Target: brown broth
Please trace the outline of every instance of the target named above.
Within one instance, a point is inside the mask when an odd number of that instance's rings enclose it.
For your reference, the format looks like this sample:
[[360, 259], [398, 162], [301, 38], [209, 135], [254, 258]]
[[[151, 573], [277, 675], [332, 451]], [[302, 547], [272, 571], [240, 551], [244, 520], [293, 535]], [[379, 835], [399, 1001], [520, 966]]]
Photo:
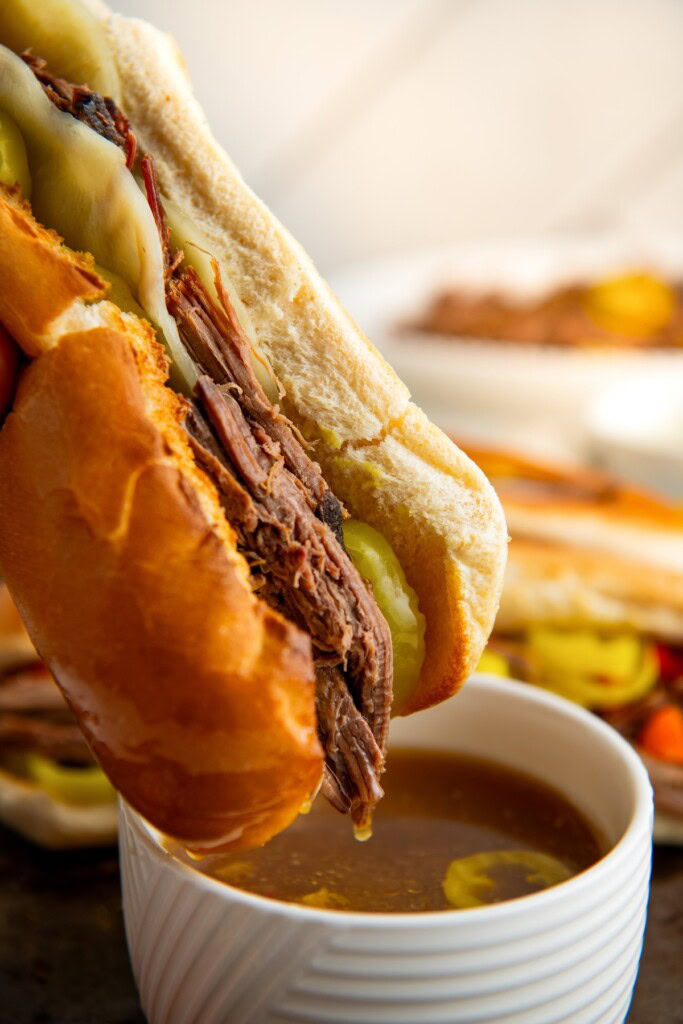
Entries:
[[[374, 814], [372, 839], [361, 843], [354, 838], [349, 820], [319, 797], [309, 813], [300, 815], [287, 830], [256, 851], [211, 857], [197, 867], [218, 879], [245, 890], [279, 900], [348, 911], [415, 912], [453, 909], [442, 888], [451, 861], [490, 851], [537, 851], [557, 858], [572, 876], [597, 862], [606, 846], [579, 812], [563, 796], [537, 780], [485, 760], [458, 755], [400, 749], [391, 751], [388, 769], [382, 780], [386, 795]], [[484, 894], [484, 902], [494, 903], [528, 894], [546, 886], [529, 880], [530, 868], [506, 865], [489, 871], [494, 886]]]

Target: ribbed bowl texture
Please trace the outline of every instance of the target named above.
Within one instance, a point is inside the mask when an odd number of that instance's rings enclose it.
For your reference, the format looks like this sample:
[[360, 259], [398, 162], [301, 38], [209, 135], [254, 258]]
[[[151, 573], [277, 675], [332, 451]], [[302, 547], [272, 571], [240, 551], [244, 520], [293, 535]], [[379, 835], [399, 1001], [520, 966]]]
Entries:
[[617, 1024], [625, 1019], [636, 979], [646, 917], [651, 857], [652, 797], [646, 772], [637, 756], [615, 732], [593, 716], [555, 696], [518, 683], [479, 675], [468, 682], [459, 696], [441, 706], [394, 723], [390, 744], [452, 751], [483, 756], [538, 777], [563, 792], [602, 832], [612, 848], [596, 865], [567, 882], [531, 896], [483, 908], [412, 915], [342, 913], [280, 903], [240, 891], [205, 876], [166, 853], [153, 830], [126, 804], [120, 806], [120, 842], [124, 913], [131, 960], [144, 1011], [151, 1024], [272, 1024], [291, 1021], [313, 1024], [561, 1024]]

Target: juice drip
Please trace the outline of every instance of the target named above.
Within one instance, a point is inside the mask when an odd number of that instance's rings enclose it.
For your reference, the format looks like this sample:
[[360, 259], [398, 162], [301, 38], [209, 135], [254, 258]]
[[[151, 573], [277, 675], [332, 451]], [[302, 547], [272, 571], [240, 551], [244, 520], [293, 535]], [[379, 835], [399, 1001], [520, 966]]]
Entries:
[[353, 828], [354, 834], [354, 838], [359, 842], [363, 843], [369, 840], [372, 836], [372, 819], [368, 817], [368, 820], [359, 825], [354, 824]]

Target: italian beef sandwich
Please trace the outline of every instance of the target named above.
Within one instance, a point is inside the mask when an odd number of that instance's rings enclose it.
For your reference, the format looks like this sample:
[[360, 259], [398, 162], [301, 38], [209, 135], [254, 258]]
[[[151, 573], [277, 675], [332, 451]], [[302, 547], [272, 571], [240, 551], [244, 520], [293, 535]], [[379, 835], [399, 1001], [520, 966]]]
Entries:
[[334, 298], [302, 250], [244, 183], [209, 131], [173, 41], [146, 24], [76, 0], [4, 0], [0, 14], [0, 104], [4, 159], [0, 200], [0, 324], [22, 353], [18, 388], [0, 435], [0, 568], [34, 643], [61, 688], [96, 759], [116, 789], [157, 827], [197, 850], [257, 845], [285, 827], [318, 789], [363, 832], [380, 797], [389, 718], [430, 706], [454, 693], [477, 664], [493, 622], [502, 583], [507, 535], [500, 503], [482, 472], [411, 403], [406, 389]]
[[683, 841], [683, 511], [664, 500], [642, 492], [601, 473], [546, 464], [506, 452], [466, 448], [492, 480], [503, 503], [512, 537], [502, 599], [494, 631], [480, 668], [520, 678], [552, 690], [592, 710], [614, 726], [636, 747], [646, 764], [654, 788], [656, 809], [655, 837], [662, 841]]

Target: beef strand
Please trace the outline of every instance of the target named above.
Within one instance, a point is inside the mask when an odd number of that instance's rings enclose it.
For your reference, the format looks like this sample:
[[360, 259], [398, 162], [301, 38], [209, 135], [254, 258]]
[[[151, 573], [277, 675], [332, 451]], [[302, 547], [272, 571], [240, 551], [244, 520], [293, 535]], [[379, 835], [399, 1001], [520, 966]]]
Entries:
[[[307, 630], [312, 640], [317, 669], [317, 701], [319, 732], [326, 756], [324, 790], [337, 808], [350, 812], [357, 823], [364, 826], [382, 791], [377, 778], [382, 773], [392, 695], [392, 647], [388, 626], [344, 549], [342, 529], [344, 510], [324, 480], [319, 466], [308, 456], [303, 438], [263, 391], [253, 370], [251, 347], [215, 268], [216, 303], [191, 267], [180, 269], [182, 252], [172, 250], [152, 157], [144, 154], [140, 164], [150, 208], [157, 225], [164, 258], [168, 310], [177, 322], [181, 339], [202, 374], [196, 392], [198, 400], [190, 410], [185, 423], [196, 460], [217, 486], [226, 514], [237, 533], [239, 546], [251, 565], [253, 582], [266, 602]], [[43, 60], [27, 52], [22, 55], [54, 105], [84, 123], [123, 151], [129, 168], [135, 164], [137, 148], [134, 133], [114, 101], [49, 73]], [[5, 714], [5, 729], [19, 731], [19, 724]]]
[[325, 796], [336, 808], [344, 813], [350, 812], [355, 821], [362, 826], [367, 823], [367, 811], [381, 799], [383, 792], [378, 780], [383, 768], [383, 755], [374, 741], [369, 726], [352, 701], [343, 676], [338, 668], [319, 667], [317, 671], [317, 693], [320, 739], [325, 751], [326, 761], [322, 790]]
[[[382, 793], [378, 780], [383, 768], [392, 696], [393, 661], [389, 628], [346, 552], [340, 535], [343, 510], [326, 484], [319, 467], [311, 461], [293, 427], [265, 395], [253, 370], [250, 346], [216, 271], [215, 283], [221, 306], [211, 298], [193, 268], [174, 269], [167, 282], [167, 305], [178, 326], [182, 342], [203, 374], [196, 387], [197, 402], [186, 423], [197, 461], [217, 485], [227, 517], [238, 533], [239, 546], [253, 567], [260, 597], [310, 634], [317, 663], [317, 707], [319, 732], [326, 756], [324, 791], [336, 808], [350, 812], [355, 823], [363, 828]], [[168, 237], [151, 162], [144, 177], [162, 243], [168, 247]], [[330, 685], [327, 673], [336, 666], [335, 685]], [[169, 252], [166, 265], [174, 262]]]
[[[317, 705], [320, 737], [326, 754], [325, 793], [339, 810], [349, 811], [360, 826], [366, 822], [370, 810], [382, 795], [378, 780], [382, 770], [391, 696], [389, 675], [388, 702], [360, 704], [365, 718], [355, 705], [340, 669], [327, 667], [346, 663], [346, 677], [353, 686], [354, 674], [374, 674], [375, 685], [383, 672], [391, 671], [391, 664], [377, 658], [376, 632], [383, 643], [386, 626], [369, 595], [349, 560], [325, 525], [313, 515], [281, 460], [257, 443], [232, 395], [205, 377], [198, 382], [198, 396], [211, 421], [211, 427], [196, 406], [185, 421], [198, 462], [217, 485], [227, 516], [238, 534], [240, 549], [250, 553], [264, 579], [261, 594], [271, 605], [308, 630], [320, 663], [317, 668]], [[373, 694], [372, 680], [365, 693]]]
[[339, 540], [344, 513], [338, 501], [326, 484], [319, 466], [310, 459], [292, 425], [272, 404], [264, 392], [253, 370], [250, 343], [239, 322], [218, 275], [215, 280], [222, 306], [217, 305], [209, 295], [193, 268], [186, 268], [169, 283], [168, 294], [169, 310], [178, 323], [183, 341], [197, 364], [216, 384], [230, 384], [239, 396], [239, 403], [246, 417], [268, 435], [274, 445], [278, 446], [288, 470], [303, 487], [307, 502], [320, 518], [336, 524], [335, 532]]
[[312, 512], [302, 497], [301, 490], [277, 452], [268, 447], [268, 438], [249, 425], [236, 399], [225, 387], [220, 388], [206, 375], [197, 384], [197, 393], [238, 481], [252, 499], [251, 511], [258, 515], [259, 527], [244, 537], [245, 545], [264, 560], [282, 592], [289, 615], [307, 629], [317, 650], [333, 655], [343, 664], [360, 706], [380, 747], [386, 742], [391, 694], [391, 642], [385, 622], [351, 561], [325, 525]]
[[132, 168], [135, 162], [137, 147], [135, 135], [130, 128], [128, 121], [112, 99], [94, 92], [85, 85], [74, 85], [63, 79], [50, 73], [47, 69], [45, 60], [26, 51], [21, 54], [22, 59], [31, 69], [48, 97], [57, 108], [69, 114], [89, 127], [102, 137], [119, 147], [125, 154], [127, 167]]

